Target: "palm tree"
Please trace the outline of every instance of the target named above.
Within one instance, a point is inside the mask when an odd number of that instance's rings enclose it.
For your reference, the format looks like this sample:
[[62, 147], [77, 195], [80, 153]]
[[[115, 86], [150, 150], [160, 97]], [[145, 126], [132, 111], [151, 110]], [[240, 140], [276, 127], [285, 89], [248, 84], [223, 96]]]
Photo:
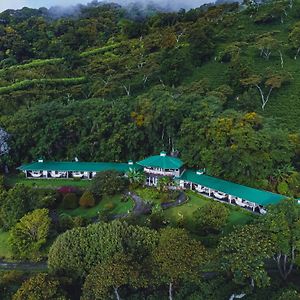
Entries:
[[165, 176], [163, 177], [161, 177], [158, 181], [158, 190], [165, 192], [169, 189], [167, 188], [173, 184], [173, 181], [171, 177]]
[[139, 171], [138, 171], [135, 169], [130, 169], [126, 174], [127, 177], [131, 185], [136, 188], [139, 186], [144, 184], [146, 179], [146, 177], [143, 172]]
[[276, 180], [277, 183], [279, 183], [287, 180], [290, 176], [291, 175], [295, 172], [295, 168], [292, 165], [288, 164], [289, 165], [285, 165], [275, 171], [272, 177]]

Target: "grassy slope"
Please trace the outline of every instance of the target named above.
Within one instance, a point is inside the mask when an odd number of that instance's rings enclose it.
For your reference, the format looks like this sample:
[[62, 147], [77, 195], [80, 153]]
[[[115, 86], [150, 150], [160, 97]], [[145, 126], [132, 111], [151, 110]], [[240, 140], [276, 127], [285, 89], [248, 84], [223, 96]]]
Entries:
[[[203, 197], [196, 193], [188, 191], [189, 201], [183, 205], [168, 209], [164, 211], [166, 218], [171, 224], [175, 224], [183, 218], [193, 228], [193, 222], [192, 220], [193, 216], [193, 212], [197, 209], [203, 207], [207, 203], [214, 200]], [[227, 206], [230, 210], [230, 215], [227, 224], [223, 230], [224, 233], [228, 233], [232, 230], [234, 226], [245, 225], [256, 217], [252, 213], [234, 206], [223, 204]], [[157, 196], [158, 193], [156, 189], [147, 188], [149, 189], [140, 189], [136, 191], [142, 198], [146, 200], [150, 200], [155, 203], [161, 203]]]
[[[221, 50], [232, 42], [247, 42], [248, 44], [242, 51], [241, 60], [245, 63], [256, 73], [263, 73], [266, 68], [270, 67], [275, 70], [281, 71], [280, 60], [277, 51], [273, 52], [271, 59], [267, 61], [259, 56], [259, 50], [254, 47], [255, 40], [257, 36], [265, 33], [275, 32], [274, 37], [288, 46], [283, 50], [284, 60], [284, 71], [289, 72], [293, 78], [292, 82], [273, 92], [264, 112], [260, 107], [260, 97], [257, 90], [257, 99], [252, 99], [257, 105], [256, 111], [265, 116], [274, 118], [278, 124], [293, 130], [299, 130], [300, 118], [300, 88], [299, 84], [300, 80], [300, 57], [296, 62], [292, 57], [294, 53], [291, 50], [289, 55], [287, 49], [291, 47], [288, 38], [289, 31], [298, 20], [291, 17], [285, 18], [284, 23], [279, 22], [272, 24], [255, 24], [246, 11], [238, 14], [236, 20], [230, 25], [224, 25], [226, 22], [213, 25], [216, 29], [217, 33], [216, 50], [215, 54], [210, 61], [206, 63], [202, 66], [194, 69], [192, 74], [184, 80], [184, 84], [190, 83], [196, 80], [207, 79], [212, 88], [216, 87], [227, 82], [226, 73], [230, 64], [221, 63], [214, 60]], [[97, 54], [108, 53], [121, 45], [134, 44], [136, 40], [130, 40], [96, 49], [89, 50], [81, 53], [80, 56], [90, 56], [90, 60], [97, 59]], [[14, 66], [8, 69], [28, 69], [50, 63], [49, 60], [37, 60], [27, 64]], [[0, 70], [0, 72], [6, 72], [7, 70]]]
[[[207, 202], [214, 201], [209, 199], [201, 196], [194, 192], [188, 192], [189, 201], [181, 206], [179, 206], [166, 210], [165, 213], [167, 220], [169, 220], [171, 224], [174, 224], [182, 218], [187, 221], [188, 224], [193, 225], [192, 222], [193, 212], [197, 209], [204, 206]], [[242, 225], [246, 224], [255, 218], [255, 215], [245, 210], [229, 205], [227, 205], [230, 210], [230, 214], [227, 225], [224, 227], [223, 232], [226, 233], [232, 230], [234, 226]], [[222, 204], [225, 205], [227, 204]]]
[[131, 211], [134, 206], [134, 202], [131, 199], [126, 202], [121, 202], [121, 199], [122, 195], [117, 195], [110, 197], [108, 196], [101, 200], [95, 207], [87, 209], [83, 208], [80, 207], [73, 210], [69, 210], [61, 209], [60, 208], [59, 213], [65, 213], [69, 215], [74, 217], [76, 216], [80, 216], [88, 218], [91, 218], [97, 216], [100, 211], [106, 209], [111, 203], [115, 206], [108, 212], [112, 215], [125, 213], [129, 211]]
[[[300, 57], [295, 61], [291, 55], [295, 55], [292, 50], [289, 54], [287, 48], [291, 47], [288, 39], [288, 35], [296, 20], [294, 19], [287, 19], [283, 24], [279, 23], [275, 24], [256, 24], [244, 13], [240, 13], [236, 22], [228, 29], [219, 28], [220, 32], [220, 36], [224, 35], [217, 43], [215, 56], [228, 45], [233, 42], [240, 41], [244, 42], [249, 38], [248, 42], [248, 46], [243, 49], [241, 55], [241, 60], [252, 69], [254, 73], [261, 74], [268, 68], [272, 69], [279, 72], [282, 70], [291, 74], [293, 79], [290, 84], [284, 86], [278, 90], [274, 90], [271, 95], [269, 102], [266, 107], [264, 112], [260, 107], [260, 97], [257, 90], [257, 99], [252, 100], [258, 105], [256, 111], [264, 116], [276, 119], [278, 125], [280, 125], [284, 128], [286, 127], [292, 130], [299, 130], [300, 118]], [[216, 87], [222, 84], [226, 83], [226, 73], [230, 64], [222, 63], [215, 61], [213, 56], [211, 60], [199, 68], [196, 68], [191, 76], [185, 80], [185, 83], [189, 83], [195, 80], [207, 79], [212, 88]], [[278, 52], [273, 52], [269, 60], [266, 60], [259, 55], [259, 50], [254, 46], [255, 42], [255, 38], [250, 38], [250, 36], [258, 36], [262, 34], [271, 32], [275, 32], [274, 37], [288, 46], [283, 50], [284, 68], [282, 69], [280, 63], [280, 58]]]

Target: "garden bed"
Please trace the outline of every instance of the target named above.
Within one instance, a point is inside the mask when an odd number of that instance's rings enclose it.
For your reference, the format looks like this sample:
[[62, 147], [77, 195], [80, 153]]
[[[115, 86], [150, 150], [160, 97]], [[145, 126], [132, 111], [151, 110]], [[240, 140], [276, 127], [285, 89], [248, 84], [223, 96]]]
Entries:
[[93, 207], [91, 208], [85, 208], [79, 207], [75, 209], [59, 209], [58, 212], [67, 214], [73, 217], [79, 216], [87, 218], [92, 218], [98, 216], [99, 212], [107, 211], [110, 215], [116, 215], [126, 213], [132, 210], [134, 206], [134, 201], [129, 197], [127, 202], [123, 202], [122, 199], [123, 195], [119, 194], [117, 195], [111, 196], [107, 196], [100, 200], [100, 202]]

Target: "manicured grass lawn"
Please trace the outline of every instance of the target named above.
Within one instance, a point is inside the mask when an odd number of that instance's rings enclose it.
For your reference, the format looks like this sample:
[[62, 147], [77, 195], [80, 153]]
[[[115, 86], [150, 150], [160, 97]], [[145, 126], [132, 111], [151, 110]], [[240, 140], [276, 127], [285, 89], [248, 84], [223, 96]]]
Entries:
[[[193, 214], [195, 210], [202, 207], [206, 204], [214, 200], [204, 197], [195, 192], [187, 191], [186, 193], [188, 196], [188, 201], [182, 205], [171, 208], [164, 210], [165, 219], [172, 225], [175, 226], [183, 220], [187, 224], [190, 229], [194, 228], [193, 218]], [[229, 208], [230, 212], [227, 224], [223, 227], [222, 233], [225, 234], [233, 230], [234, 226], [245, 225], [253, 220], [258, 217], [250, 212], [238, 207], [230, 205], [225, 203], [221, 203], [220, 205], [225, 205]], [[152, 188], [145, 188], [143, 189], [138, 189], [135, 191], [141, 198], [152, 201], [154, 203], [161, 203], [159, 197], [159, 193], [156, 189]]]
[[17, 176], [7, 176], [5, 179], [6, 184], [9, 186], [13, 186], [17, 183], [21, 183], [27, 186], [33, 187], [50, 188], [58, 188], [62, 186], [72, 186], [81, 188], [85, 188], [89, 186], [91, 182], [88, 180], [81, 180], [77, 181], [70, 179], [31, 179], [21, 178]]
[[8, 242], [9, 232], [4, 232], [0, 230], [0, 258], [10, 259], [12, 256], [11, 250], [9, 245]]
[[131, 198], [126, 202], [121, 202], [122, 195], [120, 194], [118, 195], [112, 196], [108, 196], [102, 199], [101, 200], [95, 207], [91, 208], [83, 208], [79, 207], [75, 209], [71, 210], [61, 209], [60, 208], [59, 213], [65, 213], [73, 217], [78, 216], [86, 217], [87, 218], [91, 218], [97, 216], [99, 212], [105, 210], [105, 209], [109, 209], [109, 214], [112, 215], [125, 213], [132, 210], [134, 206], [134, 202]]
[[[167, 219], [171, 224], [175, 224], [183, 218], [189, 226], [193, 227], [193, 212], [197, 209], [203, 207], [207, 203], [215, 200], [213, 200], [203, 197], [197, 193], [188, 191], [187, 194], [189, 198], [188, 202], [180, 206], [175, 207], [165, 210], [165, 215]], [[230, 210], [230, 215], [227, 223], [223, 230], [223, 233], [226, 233], [232, 230], [234, 226], [244, 225], [258, 217], [252, 213], [240, 208], [226, 204], [221, 204], [227, 206]]]

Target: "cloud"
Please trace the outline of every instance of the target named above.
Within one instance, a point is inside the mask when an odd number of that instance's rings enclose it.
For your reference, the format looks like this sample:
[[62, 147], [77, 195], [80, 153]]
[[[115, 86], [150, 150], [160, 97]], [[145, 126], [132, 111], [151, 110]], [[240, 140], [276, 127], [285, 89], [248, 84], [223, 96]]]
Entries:
[[35, 8], [46, 7], [48, 8], [52, 6], [58, 6], [56, 5], [62, 6], [66, 6], [75, 5], [80, 3], [85, 4], [91, 1], [87, 0], [80, 0], [76, 1], [72, 0], [0, 0], [0, 11], [2, 11], [8, 9], [19, 9], [26, 6], [26, 7]]
[[[72, 6], [81, 3], [81, 4], [86, 4], [92, 1], [90, 0], [0, 0], [0, 11], [7, 9], [18, 9], [24, 7], [24, 6], [32, 8], [46, 7], [48, 8], [52, 6]], [[205, 3], [213, 1], [207, 0], [136, 0], [138, 1], [132, 0], [114, 0], [110, 1], [104, 1], [107, 2], [115, 2], [121, 5], [127, 5], [131, 3], [137, 2], [147, 6], [150, 2], [155, 3], [163, 7], [167, 7], [175, 9], [184, 8], [192, 8], [200, 6]]]

